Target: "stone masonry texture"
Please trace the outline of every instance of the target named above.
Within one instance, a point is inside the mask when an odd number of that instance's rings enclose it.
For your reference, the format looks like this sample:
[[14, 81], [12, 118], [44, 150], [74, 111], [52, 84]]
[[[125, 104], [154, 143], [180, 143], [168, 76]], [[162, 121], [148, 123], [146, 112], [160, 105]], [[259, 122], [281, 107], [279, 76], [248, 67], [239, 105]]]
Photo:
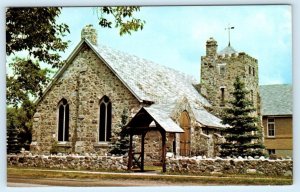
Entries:
[[[243, 52], [238, 53], [234, 53], [221, 55], [217, 53], [218, 46], [216, 41], [212, 38], [207, 41], [206, 48], [206, 55], [201, 57], [201, 94], [205, 96], [210, 102], [213, 106], [213, 110], [216, 114], [220, 114], [220, 112], [223, 108], [221, 98], [221, 88], [224, 88], [224, 94], [225, 106], [228, 106], [228, 101], [232, 99], [231, 93], [234, 89], [233, 84], [237, 76], [242, 78], [248, 91], [253, 91], [253, 104], [259, 114], [260, 109], [260, 105], [258, 79], [258, 64], [257, 59], [250, 56]], [[249, 99], [251, 100], [251, 96], [249, 95]]]
[[251, 173], [256, 174], [272, 176], [292, 176], [293, 165], [293, 161], [290, 159], [285, 159], [281, 160], [279, 159], [275, 160], [263, 159], [223, 159], [219, 158], [213, 159], [201, 159], [196, 157], [194, 158], [172, 158], [168, 159], [167, 171], [172, 173], [193, 174], [203, 175], [212, 174], [247, 174]]
[[[102, 61], [97, 57], [93, 51], [85, 46], [78, 54], [60, 78], [55, 83], [38, 104], [36, 114], [34, 115], [33, 132], [33, 144], [31, 149], [33, 152], [46, 153], [50, 150], [52, 143], [57, 137], [57, 106], [59, 101], [64, 98], [68, 101], [70, 108], [69, 142], [57, 144], [67, 152], [71, 152], [72, 146], [76, 153], [83, 153], [96, 152], [102, 155], [108, 151], [100, 149], [107, 149], [107, 143], [98, 144], [99, 102], [104, 95], [108, 96], [112, 103], [112, 126], [115, 130], [120, 123], [120, 118], [125, 108], [131, 112], [135, 112], [139, 109], [140, 105], [138, 101]], [[76, 107], [78, 112], [76, 117]]]
[[[255, 174], [277, 176], [292, 176], [293, 172], [293, 161], [290, 159], [279, 159], [275, 160], [263, 159], [223, 159], [219, 158], [211, 159], [204, 159], [197, 157], [189, 158], [183, 157], [185, 158], [167, 158], [167, 171], [170, 173], [205, 175], [230, 174]], [[119, 157], [90, 155], [81, 156], [67, 155], [68, 156], [54, 155], [48, 156], [44, 155], [18, 154], [20, 155], [7, 155], [7, 162], [8, 166], [29, 168], [33, 167], [38, 168], [64, 169], [83, 170], [90, 170], [99, 171], [103, 170], [114, 171], [123, 171], [127, 170], [128, 157], [124, 156]]]

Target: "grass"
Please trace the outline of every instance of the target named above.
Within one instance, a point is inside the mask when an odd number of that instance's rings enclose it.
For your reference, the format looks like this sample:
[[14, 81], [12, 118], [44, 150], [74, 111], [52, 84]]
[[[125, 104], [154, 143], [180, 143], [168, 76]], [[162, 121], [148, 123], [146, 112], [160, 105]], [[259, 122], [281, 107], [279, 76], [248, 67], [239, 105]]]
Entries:
[[34, 169], [12, 168], [8, 168], [7, 172], [9, 177], [22, 178], [29, 178], [34, 179], [45, 178], [60, 179], [58, 178], [77, 179], [97, 179], [122, 181], [127, 180], [142, 181], [155, 181], [164, 182], [168, 183], [172, 185], [178, 185], [183, 183], [187, 184], [196, 185], [246, 185], [292, 185], [292, 178], [282, 177], [272, 177], [244, 175], [237, 175], [215, 176], [205, 176], [183, 175], [169, 175], [165, 174], [151, 175], [136, 175], [125, 173], [111, 173], [109, 172], [105, 173], [89, 172], [89, 173], [77, 171], [75, 172], [71, 172], [58, 170], [40, 169]]

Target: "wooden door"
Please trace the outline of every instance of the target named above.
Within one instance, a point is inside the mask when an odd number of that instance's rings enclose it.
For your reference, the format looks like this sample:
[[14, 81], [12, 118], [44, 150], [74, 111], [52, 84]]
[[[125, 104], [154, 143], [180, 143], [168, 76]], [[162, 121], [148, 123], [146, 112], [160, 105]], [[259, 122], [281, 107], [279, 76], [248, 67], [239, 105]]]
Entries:
[[191, 143], [190, 134], [191, 136], [190, 129], [190, 119], [188, 113], [185, 111], [181, 113], [180, 120], [180, 126], [184, 131], [184, 133], [181, 133], [180, 138], [180, 155], [183, 156], [189, 156], [190, 154], [190, 147]]

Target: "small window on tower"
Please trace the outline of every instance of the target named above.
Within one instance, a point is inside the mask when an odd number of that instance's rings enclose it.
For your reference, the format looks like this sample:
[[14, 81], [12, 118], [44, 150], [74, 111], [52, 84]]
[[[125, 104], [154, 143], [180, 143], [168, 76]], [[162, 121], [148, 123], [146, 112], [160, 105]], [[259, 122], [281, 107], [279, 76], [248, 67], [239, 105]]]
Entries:
[[253, 76], [255, 76], [255, 68], [253, 68]]
[[225, 75], [225, 71], [226, 73], [225, 69], [226, 70], [225, 67], [226, 66], [220, 66], [220, 73], [221, 75]]
[[225, 106], [225, 89], [223, 86], [221, 89], [220, 87], [221, 95], [221, 99], [220, 106]]
[[251, 75], [251, 66], [249, 66], [249, 75]]
[[251, 99], [250, 97], [252, 103], [253, 105], [254, 101], [254, 94], [252, 89], [250, 92]]
[[225, 63], [223, 64], [218, 64], [218, 68], [219, 72], [218, 70], [219, 74], [220, 75], [224, 76], [226, 72], [226, 64]]

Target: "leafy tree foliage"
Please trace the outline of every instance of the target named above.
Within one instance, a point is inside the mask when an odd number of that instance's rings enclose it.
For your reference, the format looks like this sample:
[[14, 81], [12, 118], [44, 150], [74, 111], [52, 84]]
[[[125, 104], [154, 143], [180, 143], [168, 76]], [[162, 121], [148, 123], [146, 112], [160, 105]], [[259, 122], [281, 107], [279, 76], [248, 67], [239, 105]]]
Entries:
[[[113, 22], [115, 28], [119, 28], [119, 34], [122, 35], [127, 34], [131, 34], [132, 31], [135, 31], [142, 30], [146, 21], [133, 17], [134, 12], [136, 12], [140, 11], [140, 7], [134, 6], [130, 6], [110, 7], [104, 6], [104, 7], [97, 8], [101, 15], [99, 19], [99, 25], [103, 27], [112, 28]], [[111, 19], [109, 19], [108, 15], [112, 15], [114, 17]]]
[[65, 24], [57, 24], [56, 21], [57, 18], [61, 12], [61, 8], [57, 7], [41, 7], [39, 8], [8, 8], [6, 11], [6, 54], [9, 55], [24, 50], [28, 51], [29, 56], [36, 58], [43, 62], [50, 64], [55, 67], [58, 67], [62, 65], [62, 61], [60, 59], [59, 51], [63, 51], [67, 48], [68, 42], [63, 41], [62, 37], [69, 33], [69, 27]]
[[225, 132], [225, 136], [226, 142], [221, 145], [221, 149], [220, 154], [225, 157], [228, 156], [259, 156], [263, 155], [263, 149], [264, 147], [261, 142], [261, 130], [258, 126], [258, 121], [257, 117], [252, 113], [256, 111], [253, 104], [247, 97], [248, 92], [245, 88], [244, 84], [238, 76], [234, 83], [233, 100], [229, 102], [231, 105], [231, 107], [225, 109], [224, 115], [222, 119], [222, 123], [229, 125], [224, 132]]
[[30, 59], [26, 59], [17, 57], [16, 56], [9, 65], [13, 71], [13, 75], [6, 75], [7, 89], [7, 103], [16, 107], [21, 103], [25, 101], [28, 102], [30, 96], [34, 97], [41, 96], [43, 89], [43, 85], [47, 84], [49, 80], [47, 77], [47, 73], [49, 72], [49, 69], [41, 69], [41, 68], [38, 62], [35, 62]]

